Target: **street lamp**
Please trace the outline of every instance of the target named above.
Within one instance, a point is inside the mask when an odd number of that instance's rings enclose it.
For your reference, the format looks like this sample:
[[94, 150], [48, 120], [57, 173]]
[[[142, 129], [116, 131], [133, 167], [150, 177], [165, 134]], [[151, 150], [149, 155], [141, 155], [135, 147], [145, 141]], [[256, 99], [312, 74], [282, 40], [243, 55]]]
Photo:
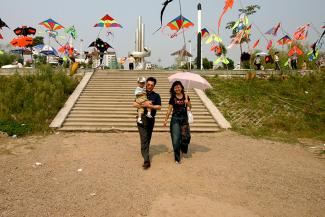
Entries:
[[[192, 56], [191, 51], [191, 40], [187, 41], [189, 42], [189, 52]], [[192, 60], [190, 55], [189, 60], [189, 70], [191, 70], [191, 62]]]

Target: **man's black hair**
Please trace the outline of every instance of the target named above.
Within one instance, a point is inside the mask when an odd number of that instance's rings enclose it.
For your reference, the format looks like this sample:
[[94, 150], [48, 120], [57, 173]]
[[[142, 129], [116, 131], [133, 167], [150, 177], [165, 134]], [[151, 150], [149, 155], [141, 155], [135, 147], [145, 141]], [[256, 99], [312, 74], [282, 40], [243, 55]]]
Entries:
[[147, 82], [150, 81], [154, 82], [154, 85], [156, 85], [157, 80], [153, 77], [148, 77], [147, 80]]

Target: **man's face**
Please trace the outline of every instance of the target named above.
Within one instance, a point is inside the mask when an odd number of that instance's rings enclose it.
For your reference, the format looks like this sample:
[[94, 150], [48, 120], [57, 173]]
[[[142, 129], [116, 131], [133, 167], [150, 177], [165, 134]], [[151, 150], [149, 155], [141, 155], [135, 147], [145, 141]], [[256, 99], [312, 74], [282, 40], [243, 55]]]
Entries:
[[153, 81], [147, 81], [146, 86], [146, 90], [150, 92], [153, 91], [154, 87], [155, 86]]

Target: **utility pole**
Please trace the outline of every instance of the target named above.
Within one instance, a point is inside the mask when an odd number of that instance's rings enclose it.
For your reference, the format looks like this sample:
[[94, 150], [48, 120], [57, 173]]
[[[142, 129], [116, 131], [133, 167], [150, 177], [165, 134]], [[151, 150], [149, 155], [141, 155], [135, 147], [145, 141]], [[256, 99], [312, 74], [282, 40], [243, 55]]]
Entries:
[[201, 21], [202, 13], [201, 15], [202, 8], [200, 2], [198, 5], [198, 28], [197, 45], [197, 69], [202, 70], [202, 55], [201, 48], [202, 34], [201, 29], [202, 31]]
[[[189, 68], [190, 72], [192, 67], [191, 66], [192, 59], [190, 55], [189, 60]], [[187, 41], [189, 42], [189, 52], [192, 56], [191, 49], [191, 40]]]

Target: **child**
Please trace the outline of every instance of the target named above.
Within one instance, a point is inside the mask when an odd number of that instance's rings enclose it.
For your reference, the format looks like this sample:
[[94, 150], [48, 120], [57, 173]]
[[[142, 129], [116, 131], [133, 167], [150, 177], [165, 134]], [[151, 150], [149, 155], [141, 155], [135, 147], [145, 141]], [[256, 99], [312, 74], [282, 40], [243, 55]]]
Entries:
[[[144, 89], [146, 79], [143, 77], [139, 77], [137, 81], [138, 83], [138, 88], [137, 86], [134, 93], [136, 97], [136, 102], [139, 104], [141, 104], [147, 101], [148, 101], [146, 94], [146, 92], [145, 87]], [[141, 117], [144, 112], [144, 110], [143, 108], [139, 108], [138, 111], [138, 117], [137, 121], [139, 124], [143, 124], [142, 123]], [[147, 117], [152, 118], [151, 113], [151, 109], [147, 108]]]

